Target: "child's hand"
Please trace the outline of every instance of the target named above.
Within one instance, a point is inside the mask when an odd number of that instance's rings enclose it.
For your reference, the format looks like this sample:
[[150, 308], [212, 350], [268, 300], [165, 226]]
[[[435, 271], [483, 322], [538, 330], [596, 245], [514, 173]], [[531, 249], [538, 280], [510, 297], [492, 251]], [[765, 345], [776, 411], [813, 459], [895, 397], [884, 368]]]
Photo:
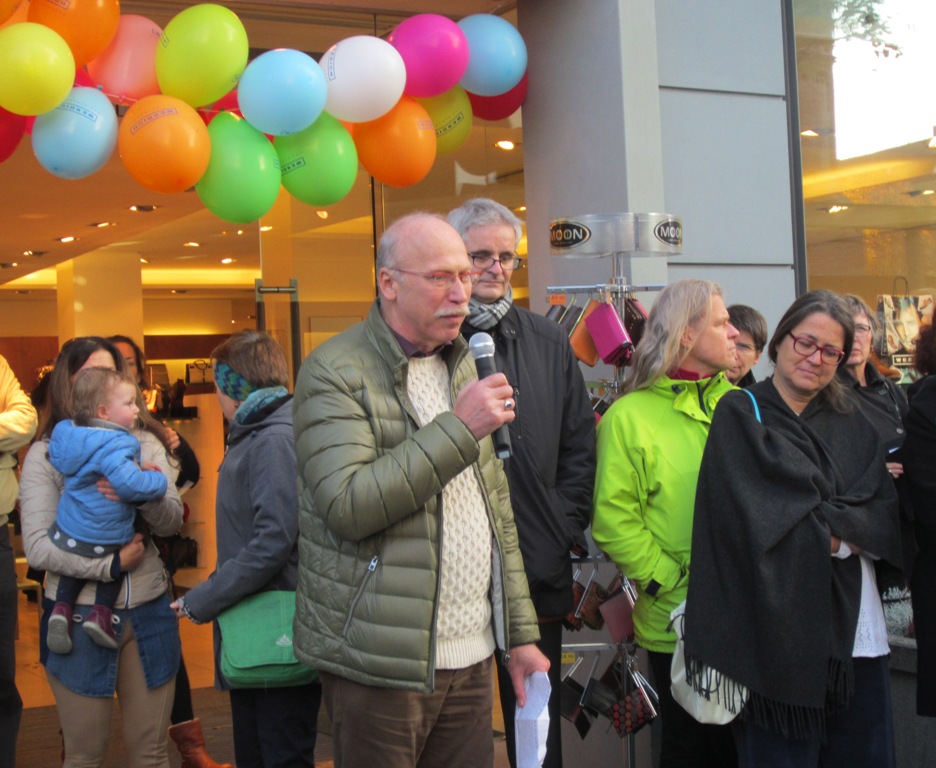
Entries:
[[162, 473], [162, 469], [159, 465], [150, 463], [144, 463], [141, 468], [145, 471], [154, 471]]

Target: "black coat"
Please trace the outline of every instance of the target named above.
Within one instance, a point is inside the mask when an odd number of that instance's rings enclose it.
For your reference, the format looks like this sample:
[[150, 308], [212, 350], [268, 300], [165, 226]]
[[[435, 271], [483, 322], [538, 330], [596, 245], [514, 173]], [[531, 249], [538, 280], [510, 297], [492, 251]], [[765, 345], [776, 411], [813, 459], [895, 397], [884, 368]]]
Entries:
[[[516, 418], [509, 426], [513, 454], [505, 463], [522, 556], [534, 605], [539, 616], [562, 616], [573, 608], [570, 549], [585, 545], [584, 530], [590, 525], [595, 467], [595, 418], [580, 368], [565, 334], [555, 322], [514, 305], [496, 327], [488, 331], [494, 340], [497, 369], [505, 374], [514, 391]], [[479, 331], [466, 322], [461, 331], [466, 340]]]
[[850, 669], [861, 595], [861, 566], [858, 557], [831, 558], [830, 532], [897, 565], [900, 555], [896, 492], [884, 466], [883, 450], [874, 429], [853, 404], [851, 414], [832, 410], [821, 393], [798, 415], [791, 411], [769, 379], [746, 390], [757, 398], [762, 421], [755, 419], [753, 405], [745, 391], [724, 395], [715, 413], [702, 460], [697, 489], [686, 614], [686, 658], [701, 661], [749, 688], [752, 694], [743, 715], [769, 729], [789, 730], [797, 737], [821, 731], [828, 706], [843, 703], [850, 691]]
[[905, 419], [906, 435], [902, 452], [905, 473], [915, 513], [915, 527], [918, 550], [911, 580], [911, 593], [918, 652], [917, 677], [917, 714], [936, 717], [936, 603], [932, 597], [936, 592], [936, 376], [929, 375], [910, 386], [910, 408]]

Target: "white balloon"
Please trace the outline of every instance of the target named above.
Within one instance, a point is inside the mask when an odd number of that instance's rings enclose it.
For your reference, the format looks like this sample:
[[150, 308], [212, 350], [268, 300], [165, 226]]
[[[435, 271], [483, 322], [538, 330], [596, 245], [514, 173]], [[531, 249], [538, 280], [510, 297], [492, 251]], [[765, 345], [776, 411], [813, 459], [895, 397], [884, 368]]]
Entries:
[[403, 58], [393, 46], [380, 38], [369, 36], [353, 36], [340, 41], [325, 52], [319, 63], [326, 77], [328, 92], [325, 107], [326, 111], [341, 120], [352, 122], [365, 122], [377, 119], [391, 110], [402, 96], [406, 82], [406, 72]]

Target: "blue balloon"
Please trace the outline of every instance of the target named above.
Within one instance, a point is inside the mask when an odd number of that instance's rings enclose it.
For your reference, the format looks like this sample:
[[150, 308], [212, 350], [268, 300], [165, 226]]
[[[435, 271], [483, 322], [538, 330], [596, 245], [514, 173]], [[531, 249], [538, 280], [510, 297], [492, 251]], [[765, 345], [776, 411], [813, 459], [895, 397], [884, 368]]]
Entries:
[[311, 125], [320, 115], [325, 105], [327, 94], [327, 85], [325, 75], [313, 58], [302, 52], [290, 49], [276, 49], [265, 52], [250, 63], [242, 74], [238, 84], [238, 103], [243, 116], [253, 127], [266, 134], [282, 136], [300, 131]]
[[94, 173], [104, 166], [111, 156], [116, 145], [118, 133], [118, 122], [114, 106], [104, 94], [96, 88], [86, 87], [74, 87], [66, 98], [55, 109], [37, 116], [31, 136], [33, 151], [40, 165], [55, 176], [66, 179], [79, 179]]
[[489, 14], [477, 14], [468, 16], [457, 22], [467, 39], [470, 53], [468, 67], [459, 84], [470, 93], [482, 96], [496, 96], [508, 92], [519, 83], [527, 68], [527, 52], [525, 44], [518, 30], [503, 18]]

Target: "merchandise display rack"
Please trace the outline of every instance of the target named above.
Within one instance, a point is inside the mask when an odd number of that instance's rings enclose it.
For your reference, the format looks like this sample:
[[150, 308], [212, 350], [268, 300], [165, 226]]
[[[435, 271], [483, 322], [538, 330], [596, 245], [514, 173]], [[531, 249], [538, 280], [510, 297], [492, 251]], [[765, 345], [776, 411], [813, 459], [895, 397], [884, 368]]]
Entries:
[[[625, 300], [639, 292], [661, 291], [666, 284], [633, 284], [629, 282], [628, 267], [629, 258], [638, 252], [663, 255], [678, 255], [682, 249], [682, 221], [673, 215], [662, 213], [625, 213], [590, 214], [553, 219], [550, 224], [551, 255], [573, 258], [611, 257], [613, 271], [609, 283], [546, 286], [546, 294], [551, 297], [561, 295], [590, 295], [611, 303], [620, 317], [625, 318]], [[631, 637], [619, 644], [609, 640], [602, 642], [563, 642], [563, 652], [575, 652], [577, 660], [567, 674], [572, 674], [586, 654], [595, 654], [591, 676], [602, 652], [620, 652], [623, 659], [635, 656], [636, 647]], [[614, 379], [598, 381], [598, 386], [616, 396], [620, 393], [624, 381], [625, 365], [614, 365]], [[623, 739], [623, 768], [637, 768], [635, 735], [627, 735]], [[591, 563], [597, 569], [600, 564], [610, 564], [606, 558], [599, 555], [577, 558], [576, 564]]]

